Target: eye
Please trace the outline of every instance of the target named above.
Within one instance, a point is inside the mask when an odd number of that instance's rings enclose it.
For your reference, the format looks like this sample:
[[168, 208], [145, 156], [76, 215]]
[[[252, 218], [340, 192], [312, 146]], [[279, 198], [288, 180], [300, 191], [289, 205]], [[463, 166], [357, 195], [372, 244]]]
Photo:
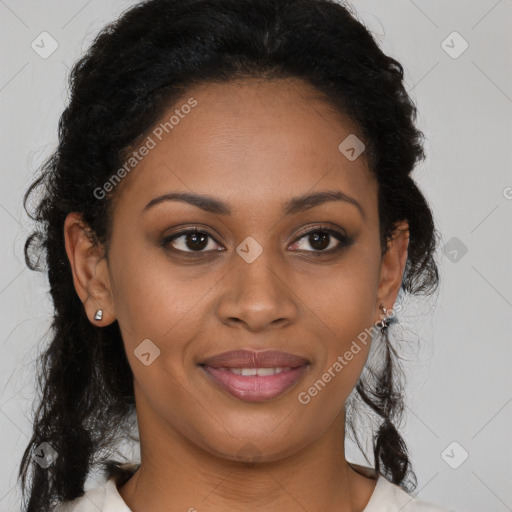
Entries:
[[170, 245], [177, 251], [186, 252], [205, 252], [215, 250], [225, 250], [223, 249], [216, 249], [214, 248], [217, 243], [214, 239], [208, 232], [195, 229], [182, 231], [171, 236], [165, 238], [161, 243], [162, 246], [166, 247]]
[[[352, 244], [353, 243], [353, 239], [342, 232], [330, 228], [322, 227], [318, 227], [302, 235], [291, 247], [295, 250], [303, 250], [307, 252], [330, 253], [336, 252]], [[312, 251], [307, 249], [307, 244], [314, 249]]]
[[[353, 243], [353, 239], [341, 231], [326, 227], [317, 227], [300, 236], [290, 247], [293, 250], [309, 252], [315, 252], [319, 254], [329, 254], [337, 252]], [[225, 250], [215, 239], [209, 232], [195, 228], [181, 231], [165, 238], [161, 242], [161, 246], [177, 252], [193, 254], [194, 253], [198, 254], [216, 251], [221, 251]], [[313, 250], [307, 249], [308, 244]]]

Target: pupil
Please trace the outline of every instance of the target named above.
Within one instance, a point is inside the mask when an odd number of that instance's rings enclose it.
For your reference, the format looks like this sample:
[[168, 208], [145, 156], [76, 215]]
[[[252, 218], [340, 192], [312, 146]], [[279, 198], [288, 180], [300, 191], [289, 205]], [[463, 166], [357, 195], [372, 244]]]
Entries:
[[324, 232], [316, 232], [309, 235], [309, 241], [311, 245], [311, 246], [317, 249], [325, 249], [329, 244], [329, 234]]
[[198, 250], [202, 249], [207, 246], [207, 235], [200, 233], [192, 233], [187, 235], [187, 247], [192, 250]]

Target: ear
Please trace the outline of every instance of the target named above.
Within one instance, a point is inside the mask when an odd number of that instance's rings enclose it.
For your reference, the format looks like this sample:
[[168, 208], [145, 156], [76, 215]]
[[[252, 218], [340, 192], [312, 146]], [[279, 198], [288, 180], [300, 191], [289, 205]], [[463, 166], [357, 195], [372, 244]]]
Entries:
[[[116, 318], [115, 310], [108, 269], [107, 260], [104, 254], [104, 247], [94, 244], [93, 237], [90, 229], [83, 220], [81, 214], [72, 211], [65, 219], [64, 230], [66, 252], [72, 268], [73, 280], [76, 291], [84, 306], [85, 311], [92, 324], [98, 326], [106, 326], [113, 322]], [[94, 319], [97, 310], [102, 310], [103, 314], [101, 321]]]
[[409, 236], [409, 226], [406, 220], [395, 223], [396, 229], [391, 240], [388, 241], [387, 250], [382, 259], [381, 264], [376, 306], [376, 313], [378, 320], [383, 318], [382, 306], [389, 310], [392, 309], [397, 297], [401, 285], [408, 254]]

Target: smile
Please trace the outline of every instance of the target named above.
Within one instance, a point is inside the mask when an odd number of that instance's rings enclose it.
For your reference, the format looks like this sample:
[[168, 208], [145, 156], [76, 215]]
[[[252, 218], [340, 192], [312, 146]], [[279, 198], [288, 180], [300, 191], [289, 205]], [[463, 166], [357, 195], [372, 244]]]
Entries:
[[211, 380], [215, 384], [230, 395], [245, 401], [254, 402], [261, 402], [275, 398], [291, 388], [295, 384], [297, 383], [309, 366], [307, 363], [297, 367], [266, 367], [256, 368], [212, 367], [204, 365], [199, 365], [202, 369]]

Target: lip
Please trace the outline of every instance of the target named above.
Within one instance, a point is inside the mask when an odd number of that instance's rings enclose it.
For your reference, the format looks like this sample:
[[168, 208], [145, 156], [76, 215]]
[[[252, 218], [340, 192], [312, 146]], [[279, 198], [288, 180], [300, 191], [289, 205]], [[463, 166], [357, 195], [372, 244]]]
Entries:
[[293, 368], [305, 365], [311, 362], [307, 359], [297, 355], [277, 350], [266, 350], [262, 351], [246, 350], [236, 350], [218, 354], [208, 358], [199, 364], [213, 368], [269, 368], [274, 367]]
[[[261, 402], [275, 398], [282, 394], [296, 384], [310, 365], [309, 360], [300, 356], [276, 350], [255, 351], [249, 350], [239, 350], [221, 353], [207, 359], [200, 364], [201, 368], [214, 383], [229, 394], [244, 401], [253, 402]], [[265, 376], [256, 375], [252, 376], [243, 376], [231, 372], [228, 368], [274, 368], [276, 367], [284, 369], [281, 373]]]
[[281, 373], [267, 376], [244, 376], [233, 373], [227, 369], [205, 366], [201, 366], [202, 369], [212, 381], [229, 394], [244, 401], [253, 402], [261, 402], [275, 398], [282, 394], [296, 384], [310, 365], [304, 365], [289, 369]]

